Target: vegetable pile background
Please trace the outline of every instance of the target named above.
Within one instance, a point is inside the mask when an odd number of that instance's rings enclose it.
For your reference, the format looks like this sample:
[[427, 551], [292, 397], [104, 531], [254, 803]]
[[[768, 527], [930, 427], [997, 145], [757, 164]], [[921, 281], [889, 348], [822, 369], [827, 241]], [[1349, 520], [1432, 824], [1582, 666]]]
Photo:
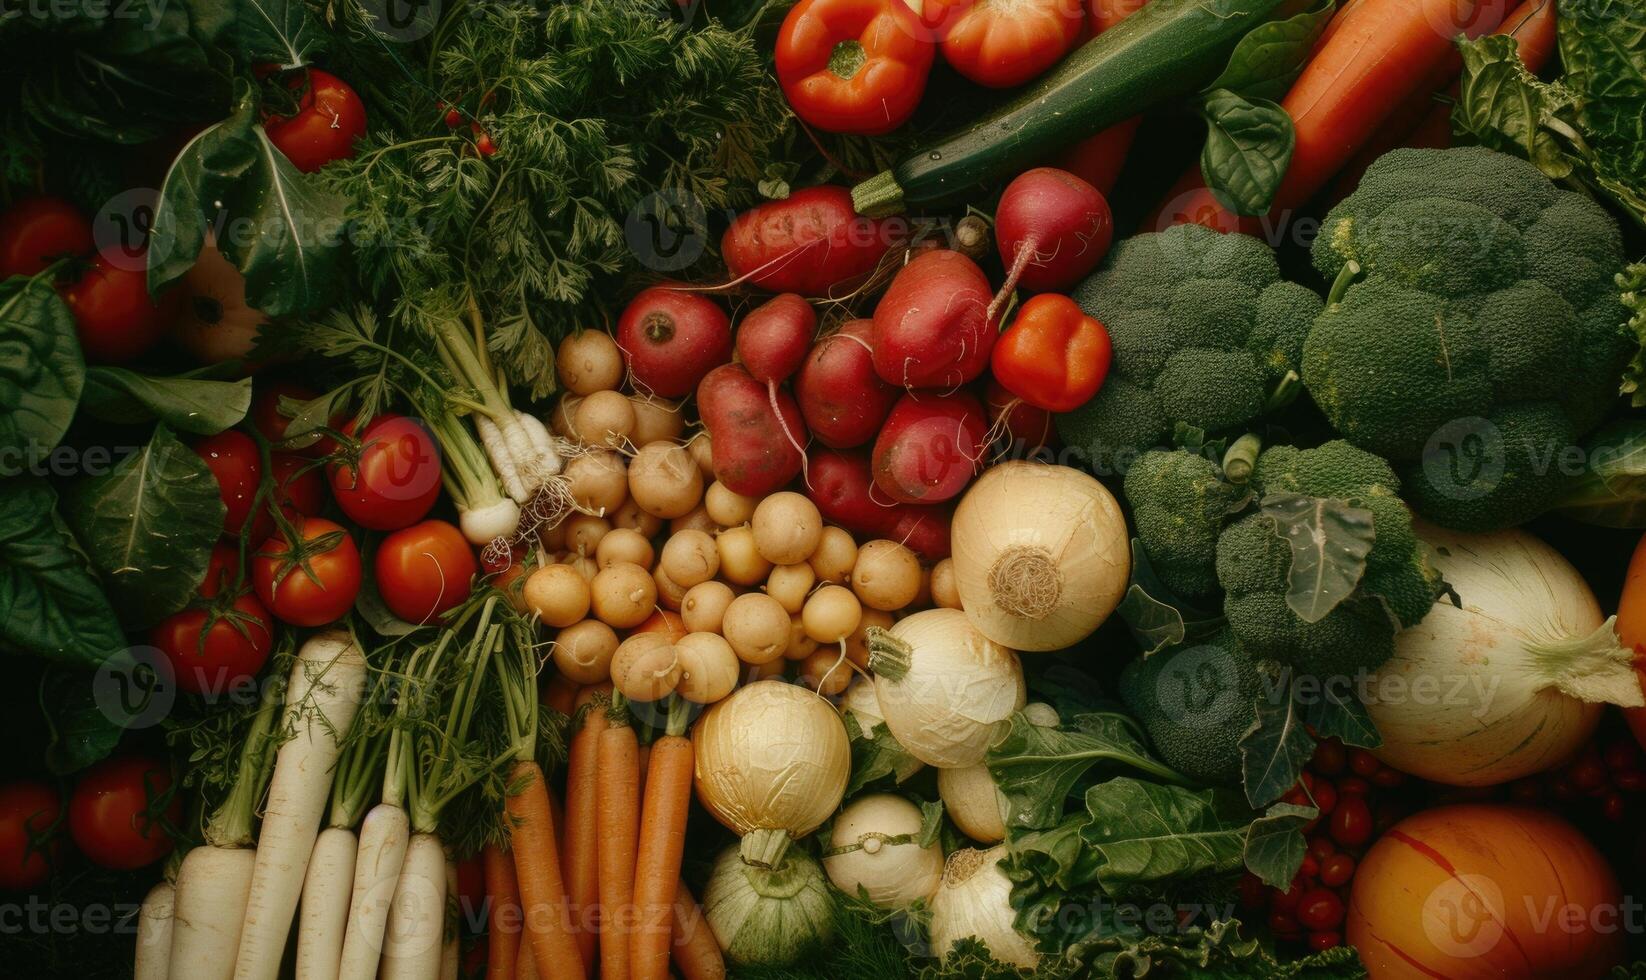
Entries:
[[486, 0], [406, 5], [370, 0], [90, 0], [0, 8], [0, 653], [10, 675], [0, 695], [0, 918], [8, 975], [165, 978], [937, 978], [1646, 976], [1646, 217], [1646, 13], [1635, 0]]

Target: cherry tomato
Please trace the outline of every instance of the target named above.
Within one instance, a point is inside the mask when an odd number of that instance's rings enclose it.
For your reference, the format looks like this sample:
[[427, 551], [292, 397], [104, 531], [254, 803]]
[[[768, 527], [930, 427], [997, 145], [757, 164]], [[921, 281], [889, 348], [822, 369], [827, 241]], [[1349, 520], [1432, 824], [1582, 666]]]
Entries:
[[0, 786], [0, 891], [24, 891], [38, 887], [49, 877], [55, 842], [44, 839], [61, 815], [61, 800], [56, 790], [46, 784], [30, 780], [20, 780]]
[[1323, 834], [1309, 837], [1307, 847], [1307, 853], [1322, 862], [1337, 853], [1336, 844], [1327, 836]]
[[214, 617], [207, 609], [186, 609], [167, 618], [150, 630], [149, 643], [163, 653], [171, 664], [177, 688], [191, 693], [214, 695], [228, 692], [257, 674], [265, 664], [272, 646], [272, 625], [268, 612], [254, 596], [248, 594], [237, 597], [230, 606]]
[[440, 458], [432, 436], [419, 422], [402, 416], [386, 415], [371, 421], [360, 438], [361, 448], [357, 467], [335, 462], [327, 467], [333, 494], [344, 514], [363, 527], [376, 530], [393, 530], [407, 527], [422, 519], [434, 505], [442, 488]]
[[1301, 897], [1295, 916], [1302, 926], [1313, 931], [1334, 929], [1342, 923], [1345, 911], [1341, 898], [1331, 890], [1323, 888], [1314, 888]]
[[1313, 793], [1314, 804], [1319, 810], [1322, 815], [1330, 814], [1335, 807], [1339, 794], [1333, 783], [1323, 778], [1318, 778], [1315, 782]]
[[1614, 774], [1613, 779], [1613, 785], [1620, 791], [1630, 793], [1639, 793], [1646, 789], [1646, 774], [1639, 771], [1621, 771]]
[[1615, 822], [1622, 821], [1627, 814], [1627, 804], [1623, 797], [1616, 792], [1606, 793], [1602, 803], [1602, 814], [1607, 820]]
[[477, 137], [475, 141], [475, 146], [477, 151], [481, 156], [490, 157], [496, 153], [496, 146], [490, 134], [482, 131]]
[[1347, 752], [1342, 742], [1334, 738], [1318, 743], [1311, 759], [1310, 766], [1317, 773], [1328, 776], [1340, 774], [1347, 765]]
[[1366, 780], [1356, 776], [1344, 776], [1336, 780], [1336, 787], [1340, 797], [1353, 795], [1363, 797], [1370, 792], [1370, 785]]
[[232, 429], [198, 440], [193, 447], [216, 478], [225, 510], [223, 533], [230, 536], [238, 536], [251, 516], [262, 476], [261, 458], [256, 442], [243, 432]]
[[336, 450], [335, 443], [317, 433], [311, 433], [298, 437], [289, 445], [283, 445], [291, 418], [280, 413], [280, 399], [285, 398], [295, 402], [305, 402], [317, 397], [318, 393], [301, 385], [285, 382], [271, 382], [256, 386], [256, 393], [249, 414], [252, 424], [265, 440], [280, 450], [311, 456], [326, 455]]
[[[322, 473], [322, 468], [314, 459], [291, 453], [272, 453], [270, 457], [271, 477], [274, 484], [274, 497], [288, 519], [304, 516], [318, 516], [324, 508], [326, 497], [326, 486]], [[253, 523], [252, 540], [261, 541], [275, 530], [274, 519], [265, 506], [256, 516]]]
[[1372, 835], [1373, 825], [1371, 810], [1364, 798], [1360, 796], [1343, 796], [1330, 817], [1330, 834], [1339, 845], [1345, 847], [1357, 847], [1366, 843]]
[[1363, 749], [1355, 749], [1349, 752], [1348, 758], [1351, 771], [1364, 778], [1369, 778], [1382, 768], [1380, 761], [1369, 752]]
[[156, 344], [176, 312], [176, 290], [169, 293], [158, 303], [148, 293], [146, 271], [142, 268], [117, 265], [100, 255], [92, 259], [79, 278], [62, 288], [62, 297], [73, 314], [82, 352], [88, 361], [102, 363], [123, 363], [140, 356]]
[[428, 520], [389, 534], [379, 545], [374, 555], [374, 575], [376, 584], [386, 606], [398, 617], [412, 623], [428, 622], [462, 602], [469, 594], [471, 580], [478, 570], [478, 564], [469, 544], [455, 525], [439, 520]]
[[1629, 741], [1617, 740], [1607, 746], [1603, 754], [1604, 762], [1608, 769], [1613, 772], [1633, 771], [1638, 769], [1641, 761], [1641, 754], [1636, 745]]
[[1271, 929], [1278, 937], [1283, 939], [1296, 938], [1301, 931], [1299, 923], [1295, 916], [1289, 913], [1277, 911], [1271, 913], [1269, 917], [1269, 924]]
[[171, 851], [174, 843], [165, 828], [165, 822], [174, 825], [182, 818], [181, 796], [173, 793], [162, 814], [156, 811], [160, 800], [172, 787], [172, 776], [166, 765], [149, 757], [134, 755], [106, 759], [87, 770], [76, 785], [69, 803], [69, 831], [76, 846], [94, 863], [114, 870], [134, 870], [156, 862]]
[[367, 121], [363, 104], [354, 90], [339, 78], [325, 71], [310, 67], [306, 71], [293, 73], [286, 84], [294, 91], [301, 90], [297, 112], [289, 117], [272, 117], [264, 121], [264, 129], [271, 142], [302, 172], [313, 172], [335, 160], [353, 157], [355, 142], [366, 133]]
[[1404, 773], [1386, 766], [1381, 768], [1369, 778], [1374, 786], [1382, 788], [1391, 788], [1396, 787], [1404, 783], [1406, 777]]
[[262, 543], [252, 561], [252, 578], [258, 598], [280, 621], [299, 626], [321, 626], [335, 621], [348, 612], [356, 599], [361, 581], [361, 561], [357, 545], [341, 526], [323, 518], [306, 518], [296, 525], [302, 542], [295, 548], [278, 531]]
[[1302, 861], [1299, 874], [1306, 879], [1313, 879], [1318, 876], [1320, 868], [1319, 862], [1313, 855], [1306, 853]]
[[14, 276], [35, 276], [60, 257], [85, 257], [96, 250], [90, 221], [68, 202], [56, 197], [40, 196], [21, 200], [0, 215], [0, 280]]
[[1341, 932], [1335, 931], [1315, 931], [1308, 934], [1307, 941], [1311, 951], [1323, 952], [1342, 945], [1343, 936]]
[[1352, 879], [1356, 865], [1353, 857], [1347, 854], [1337, 853], [1325, 858], [1321, 865], [1320, 880], [1322, 884], [1333, 888], [1340, 887]]
[[1295, 877], [1286, 891], [1275, 890], [1270, 902], [1271, 911], [1289, 914], [1295, 911], [1302, 896], [1308, 889], [1307, 884], [1300, 875]]

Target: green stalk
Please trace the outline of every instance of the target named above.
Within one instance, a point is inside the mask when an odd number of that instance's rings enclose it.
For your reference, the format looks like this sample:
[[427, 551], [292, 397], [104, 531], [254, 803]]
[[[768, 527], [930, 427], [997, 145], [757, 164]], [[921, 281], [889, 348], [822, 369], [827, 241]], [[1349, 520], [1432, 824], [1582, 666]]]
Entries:
[[1359, 277], [1362, 267], [1357, 261], [1349, 260], [1342, 268], [1334, 280], [1326, 300], [1326, 305], [1331, 306], [1340, 302], [1347, 290]]
[[281, 701], [281, 685], [265, 683], [258, 710], [253, 717], [242, 749], [234, 782], [228, 795], [213, 814], [204, 831], [204, 837], [211, 846], [226, 848], [250, 848], [255, 842], [253, 827], [257, 805], [262, 799], [274, 760], [275, 722], [280, 713]]
[[1239, 484], [1248, 482], [1262, 447], [1262, 438], [1253, 433], [1247, 433], [1232, 443], [1222, 460], [1222, 468], [1229, 481]]
[[446, 413], [429, 420], [430, 429], [441, 448], [448, 488], [457, 504], [465, 510], [481, 509], [502, 501], [502, 495], [497, 480], [483, 451], [461, 419]]

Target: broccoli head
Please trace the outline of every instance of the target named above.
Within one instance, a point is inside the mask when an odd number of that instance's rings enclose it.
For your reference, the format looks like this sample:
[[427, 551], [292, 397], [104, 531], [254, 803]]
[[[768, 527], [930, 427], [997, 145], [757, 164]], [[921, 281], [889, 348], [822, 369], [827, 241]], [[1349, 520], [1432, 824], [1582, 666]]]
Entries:
[[1414, 510], [1438, 524], [1466, 530], [1492, 530], [1521, 523], [1548, 508], [1564, 481], [1560, 455], [1600, 422], [1613, 404], [1632, 346], [1622, 328], [1627, 315], [1613, 280], [1624, 261], [1619, 229], [1601, 207], [1579, 194], [1562, 190], [1526, 161], [1479, 147], [1442, 150], [1395, 150], [1370, 166], [1356, 191], [1331, 210], [1313, 247], [1315, 265], [1335, 285], [1302, 350], [1302, 378], [1317, 405], [1344, 439], [1395, 462]]
[[1204, 456], [1181, 450], [1157, 450], [1144, 453], [1127, 471], [1124, 484], [1125, 498], [1131, 503], [1137, 538], [1160, 580], [1179, 597], [1186, 599], [1204, 598], [1218, 591], [1215, 565], [1218, 536], [1247, 491], [1225, 480], [1218, 465]]
[[1121, 674], [1118, 689], [1121, 699], [1142, 724], [1156, 750], [1168, 765], [1194, 780], [1210, 785], [1232, 785], [1241, 782], [1240, 740], [1256, 721], [1256, 703], [1266, 687], [1255, 662], [1226, 627], [1201, 643], [1191, 643], [1169, 648], [1130, 663]]
[[1063, 442], [1110, 472], [1124, 466], [1141, 451], [1167, 444], [1180, 424], [1214, 435], [1242, 428], [1261, 415], [1278, 387], [1299, 370], [1303, 342], [1323, 302], [1308, 288], [1282, 280], [1272, 249], [1258, 239], [1241, 234], [1220, 234], [1198, 225], [1187, 224], [1126, 239], [1113, 248], [1104, 265], [1072, 294], [1083, 309], [1104, 324], [1113, 343], [1113, 361], [1107, 380], [1092, 401], [1056, 420]]
[[1426, 549], [1413, 530], [1411, 516], [1398, 494], [1399, 484], [1392, 468], [1383, 460], [1338, 439], [1313, 449], [1271, 448], [1260, 454], [1251, 479], [1260, 499], [1279, 492], [1342, 500], [1371, 514], [1374, 537], [1364, 573], [1355, 591], [1317, 622], [1305, 622], [1286, 604], [1292, 545], [1279, 533], [1275, 518], [1260, 510], [1240, 517], [1223, 532], [1217, 544], [1216, 573], [1224, 594], [1224, 615], [1235, 638], [1255, 654], [1318, 675], [1346, 675], [1380, 666], [1392, 654], [1394, 633], [1423, 619], [1442, 588], [1440, 576], [1428, 561]]

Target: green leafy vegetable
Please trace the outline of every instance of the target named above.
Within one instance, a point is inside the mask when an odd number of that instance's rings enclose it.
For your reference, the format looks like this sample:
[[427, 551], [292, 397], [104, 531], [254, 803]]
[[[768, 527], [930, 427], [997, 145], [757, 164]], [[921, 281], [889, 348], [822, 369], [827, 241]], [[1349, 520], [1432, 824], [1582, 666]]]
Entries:
[[1208, 91], [1225, 89], [1249, 98], [1273, 100], [1282, 98], [1301, 72], [1315, 43], [1323, 32], [1337, 9], [1333, 0], [1318, 0], [1311, 7], [1289, 18], [1267, 22], [1256, 27], [1238, 42], [1223, 73], [1206, 87]]
[[319, 29], [303, 0], [240, 0], [239, 15], [234, 22], [233, 37], [239, 56], [244, 63], [273, 63], [284, 69], [298, 67], [309, 63], [313, 55], [323, 48], [325, 36]]
[[1372, 749], [1382, 745], [1382, 739], [1366, 708], [1351, 689], [1347, 689], [1349, 677], [1309, 679], [1319, 689], [1304, 706], [1303, 715], [1306, 723], [1320, 739], [1335, 737], [1350, 746]]
[[41, 677], [38, 701], [48, 729], [46, 764], [53, 773], [65, 774], [80, 770], [104, 758], [114, 750], [123, 732], [122, 728], [97, 700], [93, 681], [80, 671], [54, 670]]
[[0, 476], [13, 476], [29, 468], [58, 444], [73, 418], [81, 393], [85, 370], [71, 313], [47, 280], [12, 278], [0, 284]]
[[869, 786], [877, 784], [889, 778], [894, 784], [901, 784], [921, 768], [921, 763], [897, 742], [884, 723], [873, 724], [868, 732], [864, 732], [855, 714], [847, 711], [844, 721], [850, 742], [851, 754], [851, 774], [844, 794], [847, 799]]
[[1262, 499], [1261, 512], [1273, 521], [1276, 533], [1290, 544], [1291, 562], [1288, 574], [1287, 604], [1304, 623], [1317, 623], [1358, 589], [1376, 538], [1372, 511], [1352, 506], [1347, 501], [1290, 493], [1274, 493]]
[[1586, 442], [1584, 456], [1588, 465], [1557, 501], [1556, 511], [1582, 522], [1613, 528], [1646, 528], [1646, 420], [1625, 419], [1603, 427]]
[[1254, 806], [1262, 806], [1277, 800], [1296, 784], [1304, 767], [1314, 750], [1314, 742], [1305, 729], [1305, 723], [1295, 695], [1295, 678], [1271, 695], [1260, 696], [1256, 703], [1257, 721], [1241, 741], [1242, 779], [1248, 801]]
[[1208, 187], [1226, 205], [1240, 215], [1266, 214], [1287, 171], [1295, 145], [1295, 130], [1290, 116], [1277, 103], [1264, 99], [1249, 99], [1223, 88], [1206, 95], [1200, 109], [1209, 129], [1201, 158], [1201, 171]]
[[175, 430], [200, 435], [215, 434], [239, 423], [249, 410], [252, 394], [252, 381], [249, 376], [232, 382], [184, 375], [173, 377], [153, 377], [119, 367], [96, 366], [88, 369], [81, 405], [86, 412], [104, 421], [120, 424], [158, 420]]
[[76, 484], [65, 501], [64, 514], [108, 584], [108, 592], [126, 627], [146, 627], [181, 609], [196, 594], [204, 578], [213, 545], [222, 532], [225, 513], [217, 482], [203, 460], [161, 424], [146, 447], [104, 474]]
[[1288, 889], [1303, 860], [1306, 844], [1303, 834], [1307, 824], [1320, 814], [1317, 808], [1278, 802], [1267, 809], [1263, 816], [1251, 822], [1246, 835], [1243, 856], [1243, 864], [1265, 883], [1283, 890]]
[[49, 485], [38, 479], [14, 478], [0, 483], [0, 649], [83, 666], [94, 666], [125, 644], [119, 623], [83, 552], [55, 511], [56, 497]]
[[1168, 782], [1185, 783], [1186, 779], [1152, 757], [1130, 719], [1113, 713], [1076, 716], [1073, 730], [1035, 726], [1021, 711], [1013, 715], [1008, 732], [988, 750], [985, 762], [1007, 802], [1006, 827], [1045, 829], [1056, 825], [1062, 817], [1065, 801], [1088, 770], [1101, 764], [1136, 770]]

